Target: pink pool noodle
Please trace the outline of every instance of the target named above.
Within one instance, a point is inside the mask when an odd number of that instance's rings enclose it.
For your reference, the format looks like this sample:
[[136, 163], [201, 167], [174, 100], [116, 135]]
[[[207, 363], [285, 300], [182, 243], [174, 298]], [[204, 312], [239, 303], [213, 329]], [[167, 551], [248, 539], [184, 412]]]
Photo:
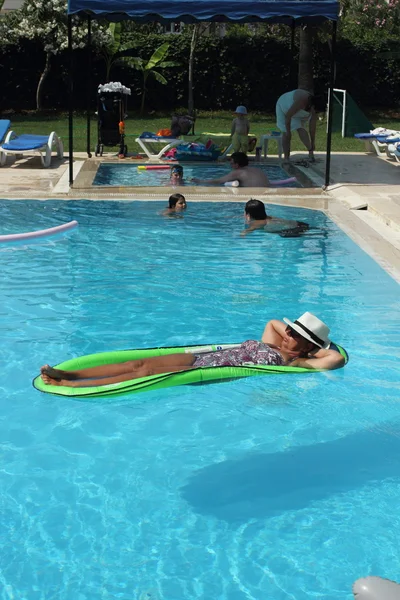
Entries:
[[70, 230], [78, 226], [78, 222], [74, 219], [73, 221], [54, 227], [42, 230], [24, 233], [11, 234], [7, 235], [0, 235], [0, 242], [8, 242], [29, 240], [37, 238], [42, 238], [47, 237]]
[[290, 183], [296, 182], [296, 178], [295, 177], [291, 177], [289, 178], [278, 180], [270, 180], [270, 184], [275, 185], [284, 185]]

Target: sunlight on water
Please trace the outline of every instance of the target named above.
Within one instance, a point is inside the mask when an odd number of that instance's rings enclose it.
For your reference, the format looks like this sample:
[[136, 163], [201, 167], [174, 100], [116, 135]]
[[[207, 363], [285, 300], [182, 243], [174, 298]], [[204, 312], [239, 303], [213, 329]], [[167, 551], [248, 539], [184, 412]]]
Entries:
[[[400, 462], [399, 345], [399, 286], [320, 212], [269, 206], [271, 215], [310, 222], [310, 230], [299, 238], [287, 239], [260, 232], [241, 238], [243, 204], [190, 204], [181, 219], [160, 216], [167, 198], [159, 202], [3, 201], [0, 205], [2, 234], [41, 229], [77, 219], [80, 227], [62, 237], [25, 246], [0, 247], [2, 301], [0, 311], [2, 373], [1, 392], [1, 532], [0, 578], [3, 600], [102, 600], [109, 597], [124, 600], [266, 600], [351, 599], [351, 582], [369, 573], [398, 579]], [[56, 363], [73, 356], [114, 349], [239, 341], [260, 336], [269, 318], [296, 318], [309, 309], [330, 324], [333, 338], [350, 352], [350, 364], [338, 372], [261, 377], [204, 386], [185, 386], [104, 401], [83, 402], [42, 394], [32, 389], [31, 380], [45, 362]]]

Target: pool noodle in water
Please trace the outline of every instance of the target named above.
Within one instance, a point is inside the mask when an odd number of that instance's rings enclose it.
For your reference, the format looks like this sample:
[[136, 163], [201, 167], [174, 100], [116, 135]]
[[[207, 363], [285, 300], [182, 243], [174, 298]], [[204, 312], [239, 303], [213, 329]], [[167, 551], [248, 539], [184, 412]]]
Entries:
[[[283, 185], [296, 182], [297, 181], [295, 177], [291, 177], [289, 178], [278, 180], [270, 180], [270, 184], [273, 185]], [[239, 187], [240, 183], [236, 180], [233, 181], [226, 182], [225, 181], [224, 186], [229, 187]]]
[[13, 234], [5, 235], [0, 235], [0, 242], [15, 242], [47, 237], [70, 230], [78, 226], [78, 222], [74, 219], [73, 221], [54, 227], [42, 230], [34, 231], [30, 232]]
[[170, 169], [172, 165], [140, 165], [136, 168], [139, 170], [168, 170]]

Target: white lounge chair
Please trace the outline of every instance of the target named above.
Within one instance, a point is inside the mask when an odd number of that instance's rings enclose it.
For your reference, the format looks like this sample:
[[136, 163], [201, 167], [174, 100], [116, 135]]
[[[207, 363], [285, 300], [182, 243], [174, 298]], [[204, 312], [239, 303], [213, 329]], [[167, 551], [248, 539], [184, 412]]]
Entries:
[[3, 140], [4, 139], [11, 124], [9, 120], [7, 119], [0, 119], [0, 145]]
[[378, 128], [368, 133], [354, 134], [354, 137], [365, 143], [365, 148], [367, 152], [375, 151], [378, 156], [383, 157], [393, 158], [393, 145], [400, 141], [400, 132], [393, 130], [389, 130], [382, 128]]
[[[178, 146], [184, 142], [184, 140], [175, 138], [171, 138], [158, 136], [148, 137], [150, 138], [139, 137], [135, 140], [140, 146], [143, 150], [149, 159], [159, 159], [169, 150], [174, 147]], [[163, 144], [162, 149], [157, 153], [152, 152], [148, 144]]]
[[38, 152], [40, 156], [42, 164], [45, 168], [50, 167], [52, 155], [52, 150], [54, 145], [58, 158], [63, 158], [63, 145], [61, 140], [54, 131], [49, 136], [45, 136], [28, 134], [17, 135], [14, 131], [9, 131], [5, 139], [4, 143], [0, 145], [0, 165], [3, 166], [6, 164], [6, 159], [8, 154], [16, 155], [17, 159], [21, 155], [30, 155], [34, 152]]

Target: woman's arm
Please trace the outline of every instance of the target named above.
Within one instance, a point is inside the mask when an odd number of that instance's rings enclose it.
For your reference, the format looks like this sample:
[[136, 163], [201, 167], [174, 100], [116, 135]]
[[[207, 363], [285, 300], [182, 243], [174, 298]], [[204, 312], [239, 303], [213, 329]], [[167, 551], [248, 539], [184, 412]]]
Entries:
[[319, 350], [316, 357], [308, 358], [300, 358], [296, 359], [290, 363], [290, 366], [302, 367], [312, 369], [317, 369], [334, 370], [340, 368], [345, 364], [345, 360], [343, 356], [338, 352], [334, 350]]
[[307, 100], [308, 99], [301, 96], [301, 97], [294, 101], [294, 102], [291, 107], [290, 107], [286, 113], [285, 118], [285, 125], [287, 134], [291, 134], [291, 120], [294, 115], [300, 110], [304, 109]]
[[280, 346], [285, 330], [287, 326], [282, 322], [278, 320], [270, 320], [266, 325], [261, 339], [263, 342]]

